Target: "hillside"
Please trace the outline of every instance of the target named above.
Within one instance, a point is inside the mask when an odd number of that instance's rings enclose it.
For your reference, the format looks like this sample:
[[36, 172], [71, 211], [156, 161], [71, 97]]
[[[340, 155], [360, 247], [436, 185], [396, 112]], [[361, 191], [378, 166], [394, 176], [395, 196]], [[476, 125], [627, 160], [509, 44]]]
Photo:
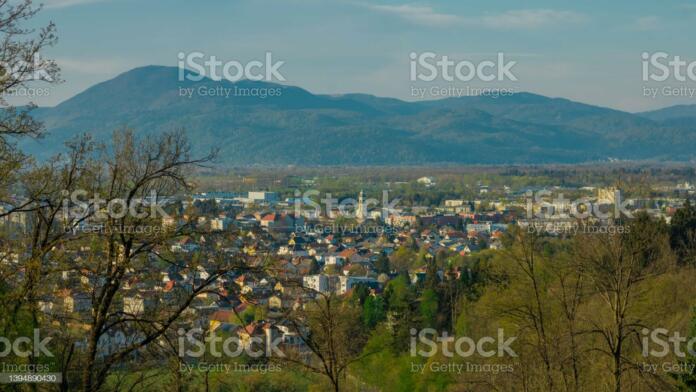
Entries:
[[[165, 130], [185, 128], [199, 153], [214, 147], [220, 147], [220, 160], [223, 164], [236, 165], [260, 164], [265, 165], [381, 165], [453, 163], [466, 164], [539, 163], [564, 163], [598, 161], [609, 159], [692, 159], [696, 150], [696, 121], [684, 121], [674, 125], [664, 116], [628, 113], [566, 100], [522, 92], [508, 97], [463, 97], [432, 101], [410, 102], [361, 94], [350, 94], [335, 96], [313, 94], [301, 88], [262, 82], [242, 81], [235, 83], [206, 79], [196, 82], [178, 80], [178, 69], [173, 67], [148, 66], [137, 68], [94, 86], [54, 107], [36, 109], [35, 116], [44, 122], [50, 135], [39, 142], [25, 142], [22, 148], [44, 158], [60, 150], [62, 142], [88, 131], [98, 140], [106, 139], [115, 128], [128, 126], [145, 135], [154, 135]], [[280, 91], [279, 96], [225, 96], [224, 91]], [[218, 91], [218, 96], [181, 96], [181, 91], [202, 91]]]

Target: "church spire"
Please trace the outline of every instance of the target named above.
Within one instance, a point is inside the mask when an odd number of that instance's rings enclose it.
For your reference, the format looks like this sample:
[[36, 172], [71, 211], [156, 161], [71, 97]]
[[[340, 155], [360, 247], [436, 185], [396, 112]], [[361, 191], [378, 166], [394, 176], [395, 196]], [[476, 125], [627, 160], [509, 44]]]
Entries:
[[362, 190], [359, 192], [358, 203], [356, 211], [356, 217], [357, 221], [361, 223], [362, 222], [366, 219], [367, 213], [364, 203], [364, 194]]

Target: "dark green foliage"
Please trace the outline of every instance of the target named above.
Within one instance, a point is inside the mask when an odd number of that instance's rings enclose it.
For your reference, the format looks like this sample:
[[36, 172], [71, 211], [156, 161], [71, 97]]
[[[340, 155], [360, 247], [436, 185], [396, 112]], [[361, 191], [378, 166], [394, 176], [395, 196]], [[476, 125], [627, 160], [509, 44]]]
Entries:
[[369, 328], [373, 328], [380, 322], [386, 319], [386, 304], [383, 297], [379, 296], [368, 296], [365, 301], [363, 307], [363, 319], [365, 326]]
[[[678, 380], [683, 384], [680, 388], [680, 390], [685, 391], [696, 391], [696, 373], [690, 372], [681, 372], [683, 373], [673, 374], [674, 378]], [[687, 358], [682, 363], [686, 369], [692, 369], [696, 368], [696, 356], [692, 355], [687, 352]], [[696, 339], [696, 308], [693, 308], [693, 314], [688, 341], [692, 339]]]
[[425, 289], [429, 289], [434, 291], [437, 290], [440, 280], [438, 274], [438, 269], [436, 263], [434, 259], [430, 258], [426, 264], [426, 275], [424, 285]]
[[678, 209], [672, 218], [671, 223], [670, 241], [672, 248], [676, 253], [679, 260], [682, 264], [687, 264], [696, 265], [696, 208], [692, 206], [688, 198], [683, 208]]
[[438, 300], [438, 295], [434, 289], [428, 288], [424, 290], [420, 299], [419, 310], [422, 327], [437, 328], [438, 319], [438, 309], [439, 305]]
[[309, 273], [311, 275], [317, 274], [319, 273], [321, 269], [316, 259], [312, 259], [311, 264], [310, 262]]
[[[261, 82], [242, 81], [237, 83], [216, 82], [206, 79], [199, 82], [178, 82], [178, 68], [151, 66], [135, 69], [95, 86], [55, 107], [36, 110], [37, 119], [44, 121], [51, 134], [51, 145], [33, 141], [25, 141], [25, 150], [43, 157], [49, 156], [66, 140], [85, 131], [93, 132], [97, 141], [105, 140], [111, 130], [125, 125], [151, 134], [174, 128], [187, 128], [197, 153], [219, 146], [221, 162], [231, 164], [377, 165], [456, 163], [501, 164], [506, 163], [587, 162], [611, 157], [627, 159], [668, 158], [672, 160], [690, 159], [696, 149], [696, 135], [691, 127], [674, 126], [629, 113], [521, 92], [508, 97], [467, 97], [421, 102], [410, 102], [352, 94], [340, 96], [315, 95], [303, 89]], [[223, 96], [180, 96], [180, 89], [219, 88], [280, 89], [281, 95], [275, 97]]]
[[374, 265], [375, 269], [378, 273], [389, 273], [390, 271], [390, 267], [389, 258], [384, 254], [380, 254]]
[[366, 298], [370, 295], [370, 288], [367, 286], [363, 284], [358, 284], [353, 287], [353, 291], [352, 298], [358, 305], [362, 306], [365, 302]]

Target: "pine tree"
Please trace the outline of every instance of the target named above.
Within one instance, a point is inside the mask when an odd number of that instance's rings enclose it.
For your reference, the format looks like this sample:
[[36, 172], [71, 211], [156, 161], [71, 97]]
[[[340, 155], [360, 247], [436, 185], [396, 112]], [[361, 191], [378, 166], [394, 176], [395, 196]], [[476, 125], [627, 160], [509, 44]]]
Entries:
[[377, 273], [388, 273], [391, 271], [389, 259], [386, 255], [382, 253], [375, 262], [374, 266]]

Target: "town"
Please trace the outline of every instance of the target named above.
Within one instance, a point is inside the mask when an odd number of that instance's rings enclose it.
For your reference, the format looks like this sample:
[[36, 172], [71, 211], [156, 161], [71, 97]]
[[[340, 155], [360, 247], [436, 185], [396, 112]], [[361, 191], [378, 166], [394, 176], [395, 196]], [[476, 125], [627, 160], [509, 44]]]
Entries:
[[[288, 198], [273, 190], [238, 192], [210, 191], [161, 198], [155, 211], [168, 211], [155, 228], [161, 230], [193, 223], [196, 234], [183, 235], [168, 243], [166, 250], [175, 261], [163, 268], [144, 266], [148, 273], [130, 276], [119, 299], [121, 311], [134, 317], [155, 313], [206, 282], [211, 288], [193, 296], [191, 305], [177, 325], [180, 331], [219, 332], [238, 337], [240, 348], [277, 346], [286, 350], [307, 351], [297, 325], [287, 322], [287, 314], [316, 300], [318, 295], [354, 296], [358, 290], [365, 296], [380, 297], [390, 281], [404, 275], [412, 285], [424, 285], [432, 265], [440, 280], [450, 277], [456, 280], [472, 272], [465, 261], [481, 252], [503, 250], [505, 233], [511, 227], [554, 237], [577, 234], [578, 229], [620, 226], [621, 215], [591, 219], [593, 215], [605, 210], [614, 213], [617, 203], [628, 205], [627, 215], [644, 213], [668, 223], [675, 211], [696, 194], [696, 188], [687, 182], [656, 188], [651, 198], [630, 198], [621, 202], [621, 190], [614, 187], [522, 187], [476, 185], [476, 197], [471, 199], [445, 199], [437, 205], [400, 205], [397, 198], [384, 208], [389, 191], [383, 191], [382, 199], [368, 199], [362, 189], [352, 198], [334, 199], [308, 187], [314, 185], [315, 180], [303, 180], [306, 190], [294, 190]], [[39, 301], [40, 310], [71, 330], [81, 330], [80, 315], [87, 317], [93, 310], [89, 289], [101, 284], [93, 270], [66, 268], [45, 292], [55, 293]], [[139, 337], [122, 329], [101, 340], [99, 350], [105, 356]], [[30, 233], [32, 224], [29, 214], [15, 213], [3, 219], [3, 229], [16, 233]], [[210, 280], [223, 262], [219, 258], [199, 259], [192, 268], [191, 260], [213, 252], [227, 259], [245, 258], [249, 262], [242, 268], [233, 268]], [[93, 218], [82, 220], [69, 234], [98, 233], [104, 229], [95, 213]], [[414, 179], [413, 184], [428, 192], [437, 192], [437, 178], [426, 176]], [[65, 250], [73, 260], [85, 260], [90, 252], [89, 245]], [[4, 251], [1, 263], [12, 266], [24, 256]], [[578, 218], [584, 204], [601, 206]], [[87, 201], [73, 200], [85, 212], [88, 206]], [[96, 199], [91, 204], [101, 211], [103, 201]], [[15, 276], [18, 283], [25, 279], [20, 268]], [[77, 347], [86, 347], [86, 342], [77, 340]], [[567, 199], [564, 195], [574, 195], [576, 202]], [[10, 210], [14, 206], [4, 205], [3, 210]]]

